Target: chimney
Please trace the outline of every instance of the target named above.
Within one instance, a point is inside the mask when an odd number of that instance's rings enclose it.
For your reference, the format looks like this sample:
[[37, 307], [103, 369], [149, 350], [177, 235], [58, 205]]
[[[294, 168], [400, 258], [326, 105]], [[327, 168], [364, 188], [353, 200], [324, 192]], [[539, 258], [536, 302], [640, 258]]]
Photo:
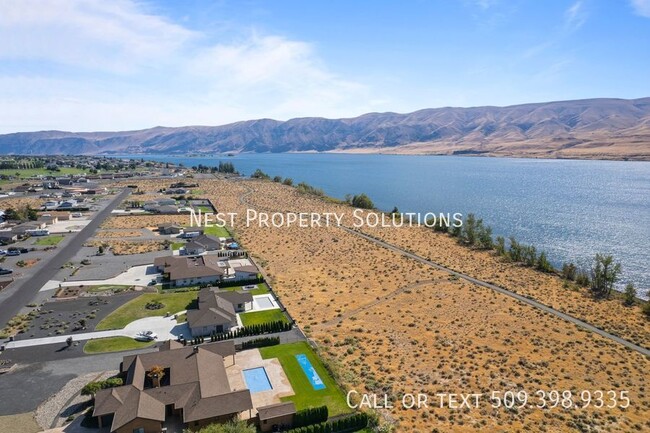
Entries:
[[158, 388], [161, 386], [160, 383], [160, 378], [158, 374], [153, 374], [151, 377], [153, 386], [154, 388]]

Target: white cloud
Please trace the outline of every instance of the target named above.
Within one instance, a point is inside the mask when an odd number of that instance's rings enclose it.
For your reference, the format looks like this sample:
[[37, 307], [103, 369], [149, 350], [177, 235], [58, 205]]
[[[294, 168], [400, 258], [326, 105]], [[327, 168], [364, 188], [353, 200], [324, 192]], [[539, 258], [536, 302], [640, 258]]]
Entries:
[[650, 0], [631, 0], [631, 3], [634, 10], [636, 14], [641, 16], [650, 18]]
[[0, 60], [9, 65], [0, 76], [0, 132], [41, 129], [106, 130], [143, 128], [158, 125], [174, 126], [203, 124], [212, 125], [260, 117], [286, 118], [312, 115], [335, 116], [357, 115], [376, 107], [366, 86], [339, 77], [325, 66], [311, 44], [275, 35], [250, 32], [230, 36], [230, 40], [208, 43], [214, 36], [192, 30], [156, 14], [141, 4], [129, 0], [105, 1], [97, 0], [54, 2], [0, 0], [0, 42]]
[[587, 14], [585, 10], [584, 4], [582, 0], [578, 0], [569, 7], [565, 12], [564, 16], [564, 20], [565, 28], [572, 30], [576, 30], [582, 26], [586, 22], [587, 18]]

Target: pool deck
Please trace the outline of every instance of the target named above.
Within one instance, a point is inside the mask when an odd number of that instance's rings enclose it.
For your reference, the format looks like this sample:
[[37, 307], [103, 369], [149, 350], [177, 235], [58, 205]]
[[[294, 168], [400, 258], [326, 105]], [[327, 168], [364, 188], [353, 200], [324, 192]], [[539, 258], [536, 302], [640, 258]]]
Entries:
[[272, 390], [251, 393], [253, 407], [252, 416], [257, 415], [257, 408], [263, 406], [280, 403], [282, 397], [291, 396], [295, 394], [288, 379], [277, 358], [267, 359], [262, 359], [261, 355], [258, 349], [252, 349], [239, 352], [235, 355], [235, 364], [227, 366], [226, 370], [230, 386], [233, 391], [247, 388], [243, 372], [245, 370], [262, 367], [264, 368], [272, 387]]

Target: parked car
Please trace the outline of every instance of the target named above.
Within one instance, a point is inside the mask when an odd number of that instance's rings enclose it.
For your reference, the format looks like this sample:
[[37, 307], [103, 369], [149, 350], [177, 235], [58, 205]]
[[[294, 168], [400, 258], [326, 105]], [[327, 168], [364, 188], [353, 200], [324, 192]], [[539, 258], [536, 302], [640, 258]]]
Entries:
[[0, 275], [5, 275], [10, 274], [14, 271], [10, 269], [0, 268]]
[[6, 255], [7, 253], [7, 251], [3, 249], [0, 249], [0, 255]]
[[6, 256], [17, 256], [21, 254], [20, 250], [16, 249], [11, 249], [6, 251]]
[[137, 335], [133, 338], [138, 341], [152, 341], [157, 339], [158, 338], [157, 334], [152, 331], [143, 331], [136, 334]]
[[23, 254], [28, 253], [30, 250], [29, 249], [24, 247], [20, 247], [19, 250], [20, 253]]

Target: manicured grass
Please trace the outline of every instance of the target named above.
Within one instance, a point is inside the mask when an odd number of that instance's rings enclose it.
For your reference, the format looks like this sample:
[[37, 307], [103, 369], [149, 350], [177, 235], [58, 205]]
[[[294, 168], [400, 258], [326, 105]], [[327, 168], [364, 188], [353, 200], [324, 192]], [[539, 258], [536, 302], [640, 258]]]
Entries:
[[49, 236], [40, 238], [34, 242], [34, 245], [47, 246], [51, 246], [56, 245], [64, 239], [64, 235], [51, 235]]
[[273, 310], [268, 310], [253, 312], [241, 313], [240, 316], [243, 325], [246, 326], [254, 325], [272, 322], [282, 321], [288, 323], [288, 319], [287, 318], [280, 309], [271, 309]]
[[[147, 293], [141, 295], [118, 308], [106, 317], [97, 325], [96, 330], [121, 329], [131, 322], [135, 320], [147, 317], [160, 316], [164, 316], [167, 312], [174, 314], [180, 311], [190, 308], [196, 308], [194, 304], [197, 297], [197, 292], [192, 291], [190, 292], [180, 292], [160, 294]], [[165, 304], [162, 309], [150, 310], [145, 308], [146, 304], [155, 301]]]
[[172, 250], [177, 251], [175, 250], [180, 250], [185, 244], [185, 242], [172, 242], [171, 244]]
[[[260, 353], [264, 359], [277, 358], [289, 380], [296, 395], [282, 398], [282, 401], [293, 401], [297, 410], [324, 405], [328, 406], [329, 416], [335, 416], [353, 411], [348, 407], [343, 393], [334, 380], [328, 373], [318, 357], [305, 341], [260, 348]], [[319, 375], [326, 387], [315, 391], [294, 355], [299, 354], [305, 354]]]
[[85, 353], [91, 354], [96, 353], [101, 353], [123, 351], [144, 348], [152, 345], [156, 342], [141, 342], [128, 337], [119, 336], [117, 337], [111, 337], [95, 339], [90, 340], [85, 344], [83, 349]]
[[195, 211], [197, 212], [200, 210], [203, 214], [208, 213], [213, 213], [214, 211], [214, 209], [212, 207], [208, 206], [194, 206]]
[[224, 227], [215, 226], [211, 226], [209, 227], [205, 227], [204, 230], [204, 234], [219, 237], [225, 237], [227, 238], [231, 236], [227, 229]]
[[237, 291], [247, 293], [249, 293], [254, 296], [257, 295], [265, 294], [270, 293], [270, 291], [266, 285], [266, 284], [261, 283], [263, 284], [256, 284], [257, 288], [256, 289], [248, 290], [243, 290], [243, 286], [239, 286], [223, 288], [223, 290], [233, 291]]
[[60, 171], [49, 171], [44, 168], [39, 169], [1, 169], [0, 174], [9, 175], [14, 175], [17, 173], [19, 173], [21, 179], [39, 175], [44, 175], [63, 176], [71, 174], [80, 174], [85, 172], [86, 170], [79, 169], [73, 168], [60, 168]]

